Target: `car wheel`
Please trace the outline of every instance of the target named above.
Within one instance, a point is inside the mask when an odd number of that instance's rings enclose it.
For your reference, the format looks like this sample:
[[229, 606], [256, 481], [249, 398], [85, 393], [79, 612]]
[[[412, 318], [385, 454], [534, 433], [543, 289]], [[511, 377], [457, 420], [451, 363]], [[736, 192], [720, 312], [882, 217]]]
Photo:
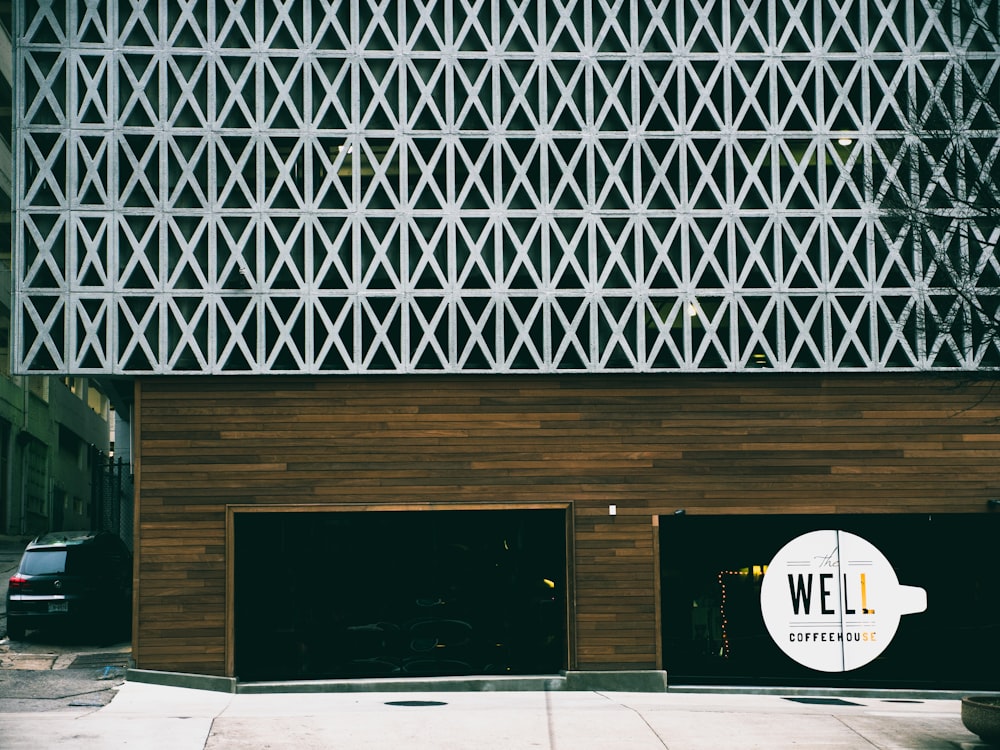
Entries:
[[23, 640], [26, 634], [26, 628], [24, 622], [19, 618], [12, 616], [8, 616], [7, 629], [8, 637], [12, 640]]

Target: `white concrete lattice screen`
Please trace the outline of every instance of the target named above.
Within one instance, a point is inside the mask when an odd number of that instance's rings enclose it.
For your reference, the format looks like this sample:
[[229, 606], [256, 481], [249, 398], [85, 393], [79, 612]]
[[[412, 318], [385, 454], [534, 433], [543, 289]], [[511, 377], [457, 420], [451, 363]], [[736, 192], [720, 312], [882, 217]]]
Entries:
[[1000, 364], [994, 321], [1000, 296], [998, 201], [1000, 197], [1000, 0], [718, 0], [538, 1], [192, 0], [164, 3], [118, 0], [17, 3], [15, 361], [21, 372], [148, 373], [582, 372], [770, 369], [779, 370], [992, 369]]

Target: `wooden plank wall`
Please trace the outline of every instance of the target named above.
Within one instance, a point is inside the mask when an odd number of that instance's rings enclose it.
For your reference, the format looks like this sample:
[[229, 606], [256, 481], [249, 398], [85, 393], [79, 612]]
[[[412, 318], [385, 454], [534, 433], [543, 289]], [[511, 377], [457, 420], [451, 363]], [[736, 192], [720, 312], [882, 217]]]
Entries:
[[137, 573], [139, 578], [134, 653], [139, 668], [225, 674], [225, 511], [227, 504], [370, 504], [571, 502], [574, 509], [575, 667], [582, 669], [657, 668], [654, 517], [683, 507], [690, 513], [985, 512], [985, 499], [1000, 495], [1000, 391], [990, 383], [935, 376], [816, 375], [325, 378], [162, 378], [142, 380], [137, 386], [139, 439]]

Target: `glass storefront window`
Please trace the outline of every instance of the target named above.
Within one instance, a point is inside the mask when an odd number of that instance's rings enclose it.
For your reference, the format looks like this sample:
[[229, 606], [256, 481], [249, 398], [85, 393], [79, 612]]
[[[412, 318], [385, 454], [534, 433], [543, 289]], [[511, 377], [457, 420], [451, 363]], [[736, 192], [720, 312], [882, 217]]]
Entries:
[[[1000, 597], [1000, 582], [995, 572], [995, 546], [1000, 528], [1000, 514], [886, 514], [819, 516], [699, 516], [690, 514], [661, 519], [661, 563], [664, 666], [674, 684], [741, 684], [943, 689], [996, 689], [1000, 681], [1000, 617], [996, 603]], [[848, 672], [820, 672], [797, 664], [777, 647], [765, 626], [760, 607], [760, 590], [770, 561], [785, 544], [804, 533], [824, 529], [840, 529], [866, 539], [886, 556], [901, 583], [925, 589], [927, 594], [927, 610], [904, 616], [886, 649], [870, 663]]]

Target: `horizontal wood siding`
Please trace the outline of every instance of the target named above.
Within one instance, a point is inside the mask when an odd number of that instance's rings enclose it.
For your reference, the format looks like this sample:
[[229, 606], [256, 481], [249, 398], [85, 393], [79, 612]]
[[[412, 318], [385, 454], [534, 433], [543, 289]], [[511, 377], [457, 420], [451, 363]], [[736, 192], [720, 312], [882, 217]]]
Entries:
[[731, 376], [303, 378], [158, 378], [140, 383], [139, 562], [136, 658], [142, 668], [225, 674], [225, 529], [227, 504], [426, 504], [570, 502], [574, 511], [575, 667], [580, 669], [657, 668], [654, 516], [683, 508], [689, 513], [985, 512], [985, 499], [1000, 495], [1000, 392], [992, 383], [918, 375], [912, 377], [761, 375]]

